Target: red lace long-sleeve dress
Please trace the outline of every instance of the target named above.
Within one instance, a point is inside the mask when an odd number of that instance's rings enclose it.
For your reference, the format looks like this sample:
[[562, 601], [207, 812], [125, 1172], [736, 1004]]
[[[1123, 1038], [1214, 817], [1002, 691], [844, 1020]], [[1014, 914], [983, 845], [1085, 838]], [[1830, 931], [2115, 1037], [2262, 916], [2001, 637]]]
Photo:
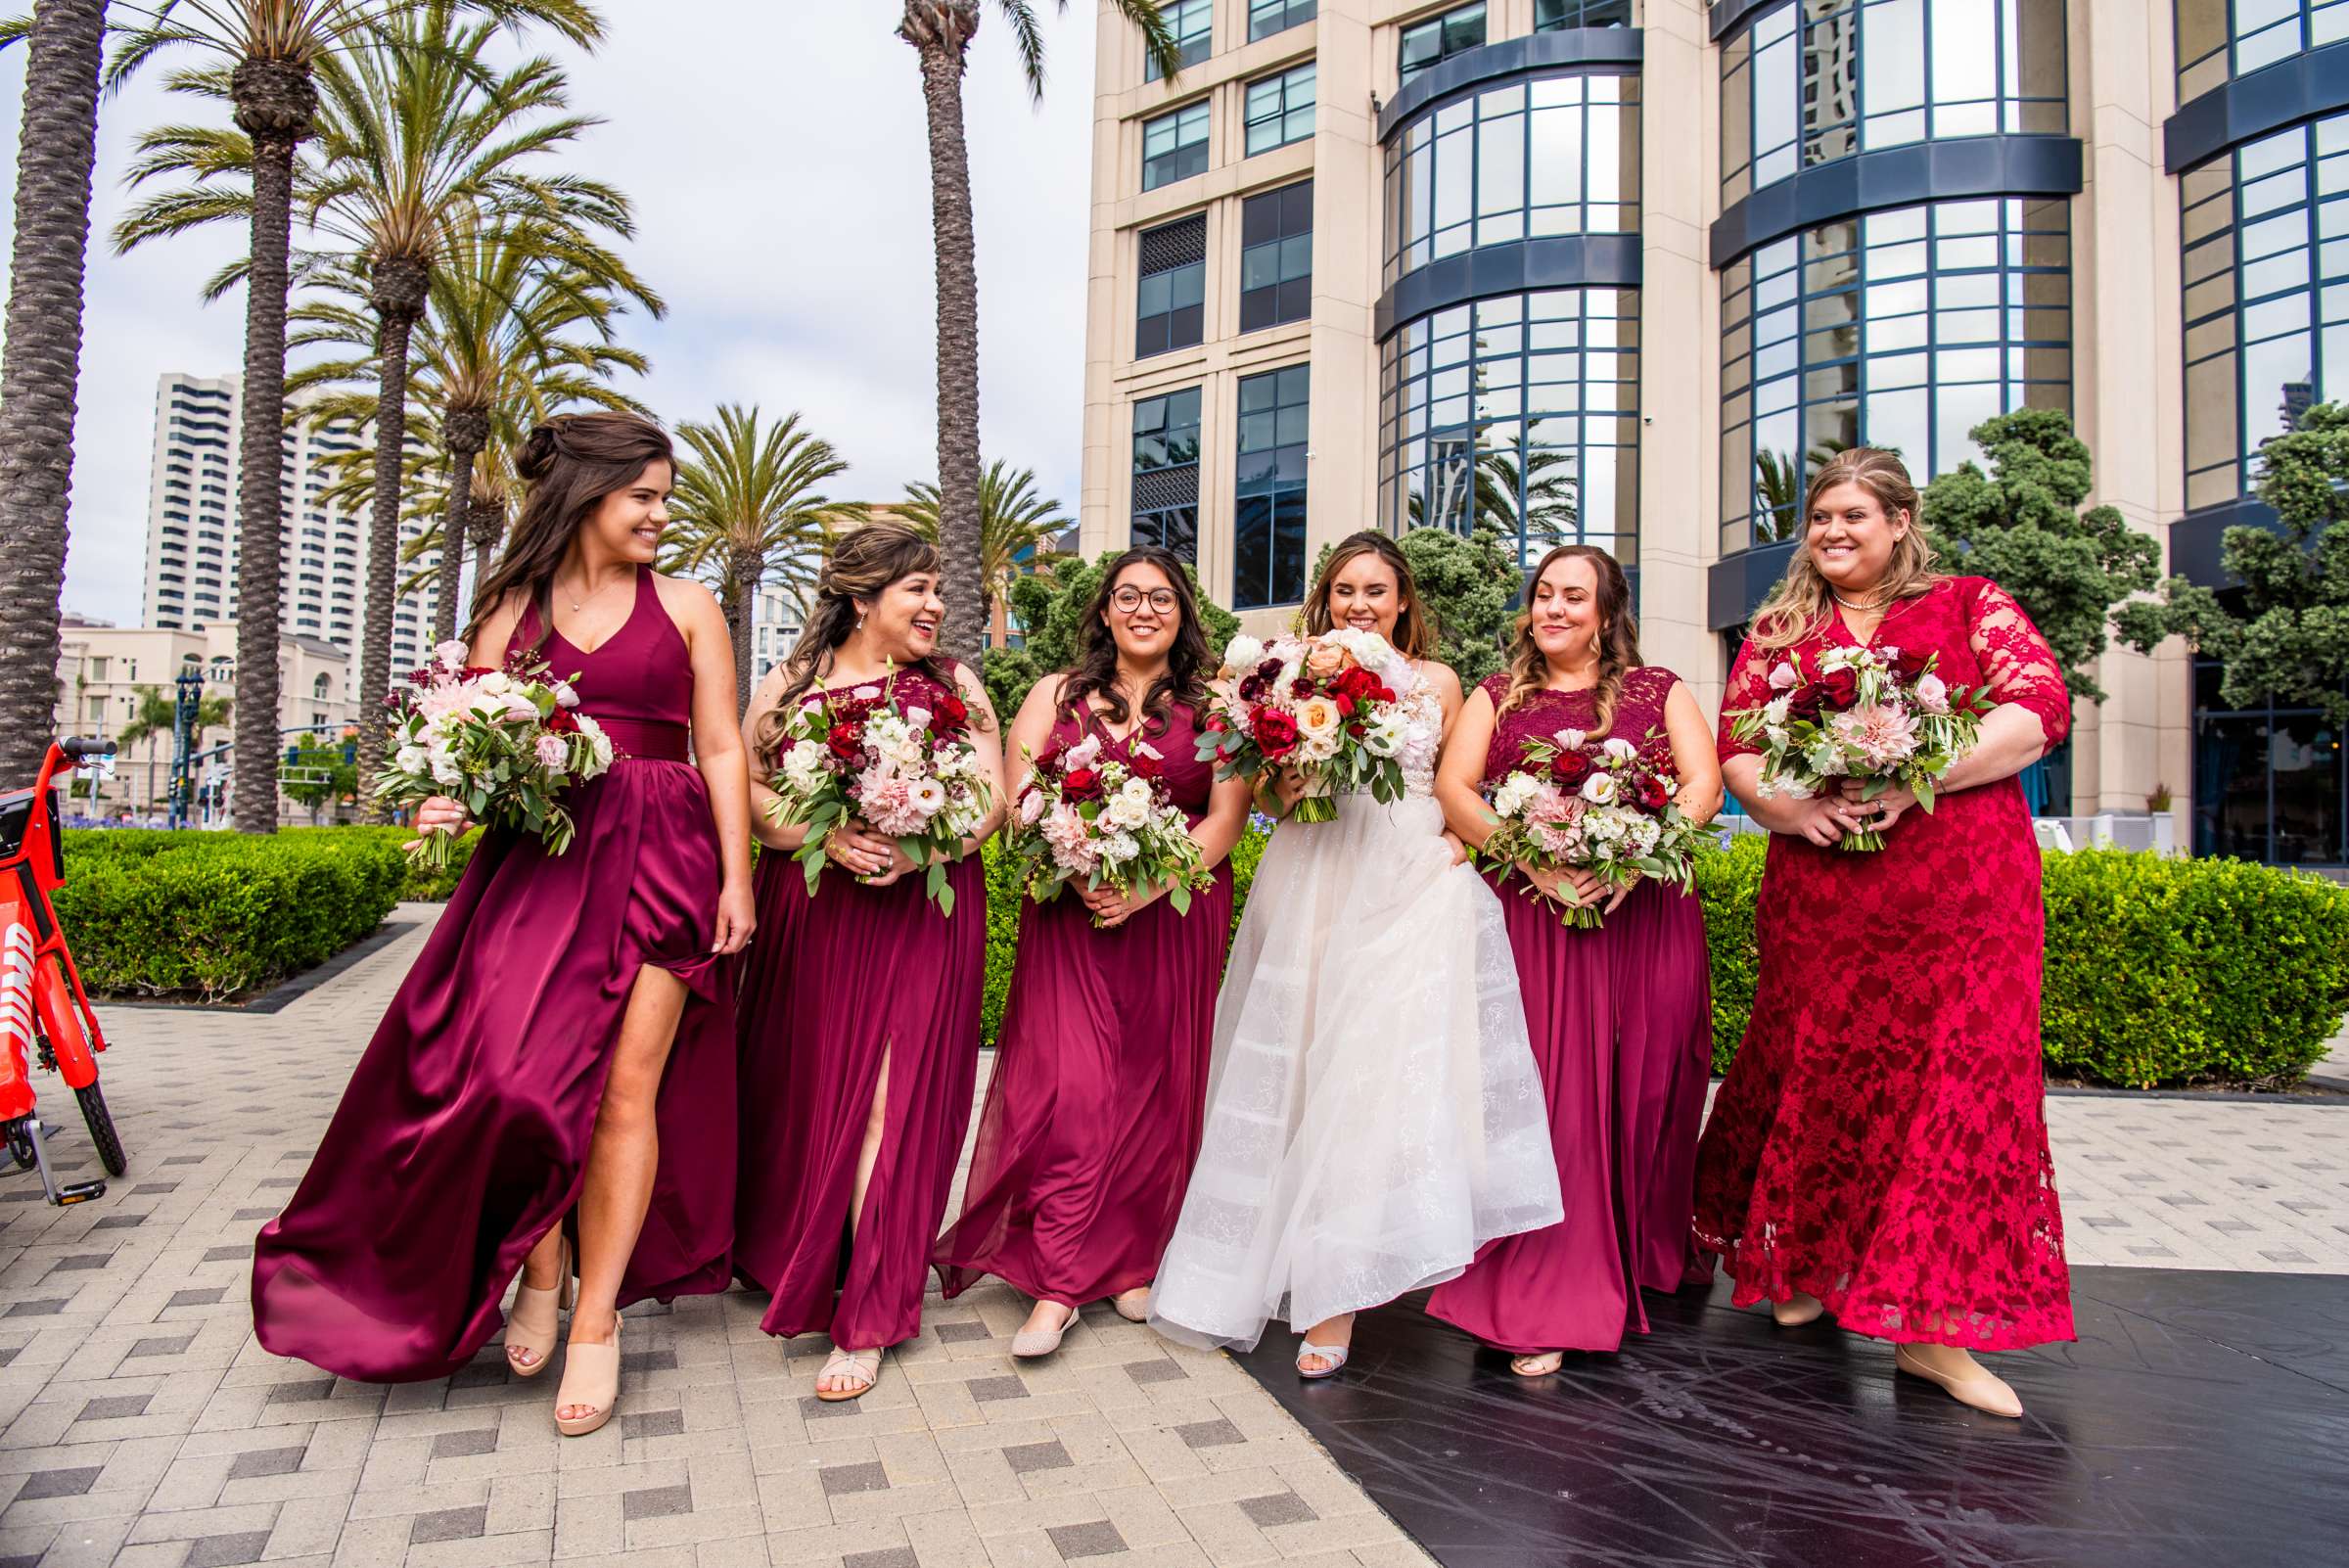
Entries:
[[[1761, 965], [1751, 1021], [1699, 1145], [1695, 1228], [1700, 1244], [1722, 1255], [1739, 1305], [1811, 1293], [1847, 1328], [1877, 1337], [1997, 1351], [2074, 1337], [2060, 1216], [2046, 1130], [2040, 1018], [2044, 920], [2040, 861], [2019, 784], [2011, 778], [1941, 797], [1933, 813], [1911, 808], [1874, 853], [1819, 848], [1796, 836], [1772, 836], [1757, 914]], [[2051, 747], [2068, 732], [2069, 699], [2058, 663], [2020, 606], [1986, 578], [1953, 576], [1890, 610], [1868, 646], [1934, 653], [1942, 679], [2036, 713]], [[1770, 655], [1747, 643], [1732, 669], [1719, 740], [1724, 761], [1753, 751], [1730, 740], [1727, 714], [1767, 703]], [[1823, 632], [1796, 646], [1807, 669], [1823, 648], [1858, 644], [1837, 611]]]

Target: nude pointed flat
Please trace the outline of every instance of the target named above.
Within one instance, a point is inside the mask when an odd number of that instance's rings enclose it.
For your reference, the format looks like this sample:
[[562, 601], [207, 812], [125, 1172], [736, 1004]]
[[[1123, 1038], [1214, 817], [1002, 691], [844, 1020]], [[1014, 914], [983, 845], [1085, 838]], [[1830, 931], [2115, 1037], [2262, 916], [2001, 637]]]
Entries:
[[1123, 1293], [1111, 1299], [1113, 1310], [1122, 1317], [1128, 1321], [1139, 1323], [1147, 1321], [1150, 1309], [1151, 1287], [1146, 1285]]
[[1779, 1327], [1800, 1327], [1816, 1321], [1825, 1313], [1824, 1305], [1819, 1298], [1803, 1293], [1798, 1293], [1786, 1301], [1771, 1303], [1771, 1310], [1773, 1320]]
[[1915, 1357], [1908, 1345], [1896, 1345], [1895, 1350], [1896, 1366], [1899, 1371], [1935, 1384], [1960, 1403], [1970, 1407], [2006, 1418], [2020, 1418], [2025, 1410], [2019, 1398], [2005, 1381], [1977, 1364], [1969, 1375], [1955, 1375], [1930, 1367]]

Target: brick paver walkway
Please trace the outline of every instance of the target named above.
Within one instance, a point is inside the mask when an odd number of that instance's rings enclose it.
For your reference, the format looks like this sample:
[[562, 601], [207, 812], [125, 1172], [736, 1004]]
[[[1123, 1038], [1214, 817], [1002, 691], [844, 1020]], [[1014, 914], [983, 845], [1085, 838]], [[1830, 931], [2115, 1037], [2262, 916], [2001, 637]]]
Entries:
[[[632, 1310], [621, 1419], [590, 1439], [564, 1441], [551, 1428], [552, 1380], [510, 1381], [496, 1347], [452, 1381], [388, 1388], [345, 1382], [266, 1355], [251, 1338], [246, 1290], [252, 1235], [293, 1187], [360, 1046], [434, 912], [403, 907], [410, 930], [326, 985], [270, 1015], [113, 1008], [107, 1083], [135, 1164], [102, 1203], [52, 1211], [22, 1176], [0, 1193], [0, 1566], [119, 1563], [193, 1568], [257, 1561], [442, 1567], [626, 1561], [635, 1568], [727, 1568], [765, 1563], [924, 1568], [1037, 1563], [1418, 1565], [1422, 1555], [1244, 1372], [1221, 1357], [1175, 1348], [1095, 1307], [1050, 1363], [1015, 1366], [1006, 1348], [1026, 1303], [997, 1287], [931, 1307], [921, 1338], [894, 1354], [875, 1392], [854, 1406], [823, 1407], [808, 1397], [823, 1341], [774, 1342], [757, 1331], [758, 1302], [742, 1293]], [[2051, 1108], [2076, 1262], [2349, 1273], [2349, 1108], [2067, 1097]], [[93, 1164], [75, 1129], [64, 1158]]]

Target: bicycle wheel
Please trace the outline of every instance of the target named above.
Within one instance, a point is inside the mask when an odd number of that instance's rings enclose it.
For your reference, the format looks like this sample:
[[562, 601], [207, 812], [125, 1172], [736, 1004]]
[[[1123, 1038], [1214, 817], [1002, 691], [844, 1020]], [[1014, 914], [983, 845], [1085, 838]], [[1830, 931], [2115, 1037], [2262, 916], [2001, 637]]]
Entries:
[[85, 1123], [105, 1169], [114, 1176], [121, 1176], [126, 1172], [126, 1156], [99, 1084], [94, 1082], [88, 1085], [75, 1090]]
[[36, 1157], [30, 1135], [25, 1132], [22, 1122], [12, 1122], [7, 1126], [6, 1144], [9, 1154], [19, 1171], [31, 1169], [36, 1164]]

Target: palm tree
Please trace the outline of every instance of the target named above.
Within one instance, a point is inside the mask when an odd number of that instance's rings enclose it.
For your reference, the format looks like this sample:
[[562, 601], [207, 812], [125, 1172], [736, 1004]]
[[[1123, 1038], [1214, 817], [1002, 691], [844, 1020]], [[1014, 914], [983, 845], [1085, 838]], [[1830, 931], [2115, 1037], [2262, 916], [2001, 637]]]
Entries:
[[[1051, 552], [1051, 541], [1070, 525], [1059, 501], [1036, 494], [1033, 469], [1012, 469], [999, 457], [989, 464], [980, 483], [980, 545], [981, 625], [990, 625], [995, 602], [1008, 599], [1011, 581]], [[936, 543], [941, 537], [941, 497], [938, 485], [919, 482], [907, 485], [907, 497], [898, 510], [908, 524]]]
[[67, 540], [86, 254], [106, 0], [39, 0], [31, 19], [0, 30], [0, 44], [28, 36], [4, 353], [0, 353], [0, 537], [10, 542], [3, 580], [10, 610], [0, 636], [0, 778], [15, 783], [30, 779], [39, 766], [55, 721], [60, 652], [60, 604]]
[[[980, 26], [984, 0], [902, 0], [898, 34], [917, 50], [922, 77], [930, 155], [937, 289], [940, 539], [944, 575], [946, 651], [975, 664], [985, 636], [985, 608], [981, 575], [977, 282], [968, 150], [960, 92], [968, 49]], [[1044, 84], [1044, 50], [1035, 6], [1028, 0], [994, 0], [995, 9], [1012, 31], [1032, 98], [1040, 103]], [[1179, 51], [1155, 0], [1111, 0], [1117, 14], [1140, 29], [1163, 76], [1172, 81], [1180, 69]], [[1055, 0], [1056, 9], [1065, 12], [1068, 0]]]
[[[148, 776], [147, 804], [151, 808], [156, 801], [154, 772], [158, 762], [157, 751], [160, 741], [174, 737], [177, 716], [176, 700], [157, 685], [136, 684], [132, 689], [135, 700], [132, 716], [115, 734], [116, 745], [125, 751], [143, 741], [149, 742], [147, 759]], [[201, 749], [204, 732], [227, 724], [232, 705], [226, 697], [206, 696], [199, 700], [192, 742]]]
[[[243, 268], [248, 289], [238, 513], [241, 591], [238, 602], [236, 744], [233, 782], [235, 826], [250, 833], [275, 830], [281, 501], [287, 323], [297, 148], [313, 132], [319, 98], [315, 74], [329, 58], [383, 45], [386, 24], [431, 0], [155, 0], [108, 69], [107, 80], [117, 86], [159, 54], [189, 47], [229, 62], [227, 92], [235, 124], [250, 138], [251, 244]], [[539, 22], [580, 45], [600, 35], [600, 20], [579, 0], [464, 0], [467, 7], [511, 27]], [[172, 86], [208, 92], [206, 71], [176, 74]], [[117, 250], [126, 251], [154, 235], [126, 226], [116, 233]]]
[[737, 690], [746, 701], [752, 674], [752, 635], [758, 590], [776, 573], [788, 589], [806, 590], [825, 541], [837, 528], [861, 520], [858, 508], [827, 499], [815, 487], [849, 468], [831, 443], [801, 429], [797, 411], [765, 426], [759, 408], [721, 404], [715, 424], [686, 423], [677, 432], [689, 452], [676, 471], [669, 530], [663, 540], [674, 570], [714, 579], [732, 633]]

